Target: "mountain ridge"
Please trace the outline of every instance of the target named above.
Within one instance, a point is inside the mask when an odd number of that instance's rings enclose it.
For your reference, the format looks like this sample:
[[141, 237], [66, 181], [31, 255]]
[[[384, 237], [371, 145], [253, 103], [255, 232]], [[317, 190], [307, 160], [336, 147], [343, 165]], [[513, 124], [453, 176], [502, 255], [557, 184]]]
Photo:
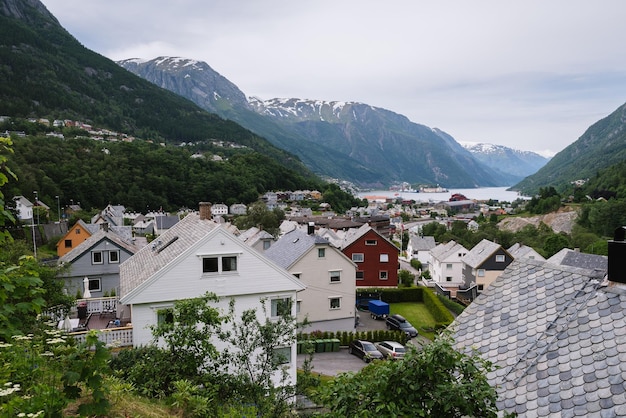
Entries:
[[[441, 184], [450, 187], [509, 186], [520, 178], [496, 171], [477, 160], [451, 137], [442, 131], [412, 122], [404, 116], [385, 109], [357, 102], [287, 98], [263, 99], [245, 96], [234, 84], [217, 73], [206, 63], [202, 63], [203, 71], [198, 71], [198, 65], [181, 66], [181, 61], [198, 62], [192, 59], [175, 57], [160, 57], [139, 62], [135, 59], [117, 61], [119, 65], [162, 87], [195, 101], [199, 106], [213, 111], [225, 118], [230, 119], [267, 138], [274, 144], [295, 154], [316, 173], [330, 177], [347, 179], [365, 187], [382, 187], [402, 180], [415, 184]], [[220, 92], [222, 82], [237, 91], [236, 99], [228, 101]], [[168, 59], [172, 60], [170, 68], [164, 64]], [[203, 91], [201, 100], [197, 91]], [[208, 68], [215, 74], [207, 74]], [[219, 92], [214, 97], [212, 91]], [[273, 130], [280, 132], [277, 136]]]

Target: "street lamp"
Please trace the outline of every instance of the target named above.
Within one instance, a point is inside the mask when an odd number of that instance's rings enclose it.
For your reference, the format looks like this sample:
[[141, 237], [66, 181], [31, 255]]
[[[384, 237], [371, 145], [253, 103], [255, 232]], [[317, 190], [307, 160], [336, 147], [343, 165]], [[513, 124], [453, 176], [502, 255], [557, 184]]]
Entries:
[[39, 213], [38, 196], [38, 192], [36, 191], [34, 191], [35, 201], [35, 206], [37, 209], [37, 225], [39, 225]]
[[58, 213], [58, 219], [59, 225], [61, 220], [60, 203], [59, 197], [57, 194], [55, 197], [57, 201]]

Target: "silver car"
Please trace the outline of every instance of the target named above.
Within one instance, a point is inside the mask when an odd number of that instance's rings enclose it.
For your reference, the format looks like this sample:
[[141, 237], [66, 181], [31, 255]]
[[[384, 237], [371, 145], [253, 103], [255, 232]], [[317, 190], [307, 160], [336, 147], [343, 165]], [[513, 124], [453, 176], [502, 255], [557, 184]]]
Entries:
[[375, 343], [375, 347], [382, 353], [385, 358], [394, 360], [403, 358], [406, 352], [406, 348], [401, 344], [397, 342], [393, 341], [383, 341]]

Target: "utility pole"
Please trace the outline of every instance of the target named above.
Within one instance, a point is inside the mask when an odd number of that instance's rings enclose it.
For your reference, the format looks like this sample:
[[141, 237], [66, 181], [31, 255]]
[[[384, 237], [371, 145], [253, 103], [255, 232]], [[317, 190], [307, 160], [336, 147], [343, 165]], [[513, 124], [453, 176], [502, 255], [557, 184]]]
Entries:
[[58, 213], [58, 221], [60, 225], [61, 219], [60, 204], [59, 195], [55, 196], [55, 197], [57, 201]]
[[[37, 258], [37, 248], [36, 244], [35, 225], [35, 219], [34, 212], [33, 212], [32, 219], [32, 230], [33, 246], [34, 256], [36, 260]], [[38, 198], [37, 193], [38, 195], [37, 191], [34, 191], [35, 199], [35, 204], [33, 207], [33, 211], [37, 204]]]

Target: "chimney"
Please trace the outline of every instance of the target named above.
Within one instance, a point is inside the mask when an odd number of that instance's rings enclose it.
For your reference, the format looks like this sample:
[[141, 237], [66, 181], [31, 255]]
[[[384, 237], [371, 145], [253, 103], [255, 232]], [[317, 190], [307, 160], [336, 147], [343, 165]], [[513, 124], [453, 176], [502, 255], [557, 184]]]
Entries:
[[313, 222], [308, 222], [307, 233], [309, 235], [313, 235], [315, 231], [315, 223]]
[[100, 227], [102, 231], [107, 232], [108, 232], [109, 228], [108, 227], [108, 222], [104, 222], [102, 223], [101, 223]]
[[211, 203], [209, 202], [200, 202], [199, 205], [199, 211], [200, 219], [203, 220], [212, 220]]
[[608, 281], [626, 284], [626, 243], [625, 239], [626, 235], [626, 227], [623, 226], [616, 229], [614, 233], [614, 240], [608, 240]]

